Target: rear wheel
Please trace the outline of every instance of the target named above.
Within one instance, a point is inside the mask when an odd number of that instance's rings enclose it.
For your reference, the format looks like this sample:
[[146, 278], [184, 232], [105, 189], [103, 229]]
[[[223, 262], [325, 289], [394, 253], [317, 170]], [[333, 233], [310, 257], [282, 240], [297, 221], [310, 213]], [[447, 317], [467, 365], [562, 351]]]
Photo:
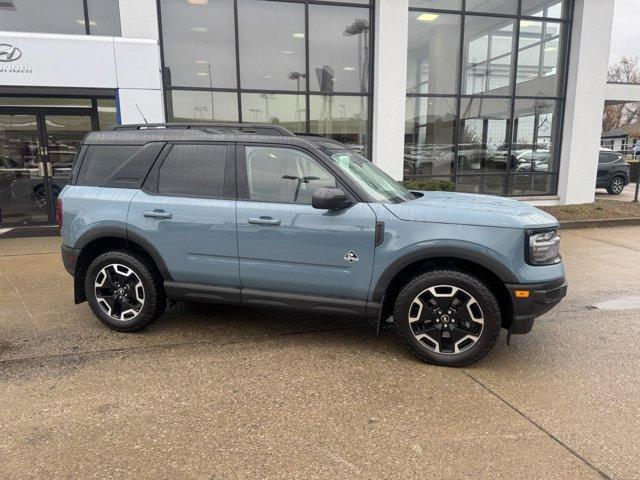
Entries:
[[95, 315], [106, 325], [115, 330], [129, 332], [141, 330], [150, 324], [162, 314], [166, 307], [166, 300], [160, 279], [146, 259], [139, 255], [132, 252], [120, 250], [106, 252], [97, 257], [88, 267], [85, 279], [85, 291], [90, 306]]
[[494, 295], [484, 283], [472, 275], [456, 270], [434, 270], [415, 277], [404, 286], [397, 298], [393, 315], [396, 332], [411, 352], [420, 359], [428, 363], [447, 366], [462, 366], [470, 364], [480, 359], [490, 351], [498, 338], [501, 326], [500, 310]]
[[608, 187], [607, 185], [607, 190], [610, 195], [619, 195], [624, 190], [625, 184], [624, 179], [619, 176], [614, 176], [610, 181]]

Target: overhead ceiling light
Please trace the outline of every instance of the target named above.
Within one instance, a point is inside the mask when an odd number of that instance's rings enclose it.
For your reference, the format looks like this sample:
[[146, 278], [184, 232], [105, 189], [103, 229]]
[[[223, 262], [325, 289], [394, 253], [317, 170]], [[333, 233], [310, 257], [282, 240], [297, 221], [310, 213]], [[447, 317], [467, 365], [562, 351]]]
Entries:
[[342, 70], [345, 71], [353, 71], [356, 69], [353, 67], [343, 67]]
[[283, 54], [295, 54], [295, 52], [293, 51], [284, 50], [280, 52]]
[[306, 34], [297, 32], [298, 33], [293, 33], [292, 36], [294, 38], [300, 39], [304, 39]]
[[196, 60], [195, 63], [198, 64], [207, 64], [209, 63], [205, 60]]
[[430, 22], [435, 20], [440, 16], [439, 14], [431, 13], [421, 13], [417, 18], [418, 21], [426, 22]]
[[205, 27], [197, 26], [193, 26], [189, 29], [193, 32], [200, 33], [204, 33], [208, 31], [209, 30]]
[[[83, 19], [76, 19], [76, 22], [81, 25], [85, 25], [85, 20]], [[97, 22], [90, 20], [89, 23], [90, 26], [97, 26]]]
[[187, 3], [191, 5], [208, 5], [208, 0], [187, 0]]
[[196, 75], [201, 76], [206, 76], [209, 74], [202, 72], [197, 72]]

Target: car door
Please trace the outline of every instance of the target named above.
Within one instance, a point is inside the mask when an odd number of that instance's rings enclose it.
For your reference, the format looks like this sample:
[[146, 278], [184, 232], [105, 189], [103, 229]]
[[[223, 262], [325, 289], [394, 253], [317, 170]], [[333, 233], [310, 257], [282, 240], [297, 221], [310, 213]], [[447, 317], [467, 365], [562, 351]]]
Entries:
[[611, 168], [611, 165], [616, 156], [607, 152], [600, 152], [598, 160], [597, 181], [597, 185], [602, 186], [606, 186]]
[[206, 285], [209, 299], [216, 299], [216, 288], [220, 291], [221, 301], [227, 296], [239, 299], [239, 279], [237, 241], [235, 219], [235, 176], [234, 145], [230, 143], [177, 143], [167, 145], [145, 181], [144, 188], [136, 193], [130, 204], [127, 229], [131, 239], [141, 238], [155, 249], [164, 262], [174, 282], [179, 283], [170, 287], [184, 290], [192, 299], [197, 299], [194, 285]]
[[243, 303], [275, 303], [289, 305], [308, 300], [311, 304], [339, 310], [353, 300], [364, 302], [367, 296], [373, 268], [376, 218], [372, 208], [366, 203], [354, 202], [350, 207], [333, 211], [314, 209], [311, 204], [312, 193], [320, 187], [344, 187], [320, 159], [305, 150], [289, 146], [247, 144], [239, 147], [237, 156], [238, 190], [237, 216], [239, 253]]

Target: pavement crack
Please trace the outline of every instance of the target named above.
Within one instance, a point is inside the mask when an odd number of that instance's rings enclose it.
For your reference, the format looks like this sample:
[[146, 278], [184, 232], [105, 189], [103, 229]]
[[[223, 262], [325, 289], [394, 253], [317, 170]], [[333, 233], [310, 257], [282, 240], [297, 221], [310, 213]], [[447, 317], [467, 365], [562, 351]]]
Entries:
[[510, 402], [476, 378], [464, 369], [460, 370], [473, 381], [486, 391], [534, 426], [543, 433], [596, 473], [602, 478], [606, 480], [613, 480], [613, 478], [607, 474], [578, 452], [560, 439]]

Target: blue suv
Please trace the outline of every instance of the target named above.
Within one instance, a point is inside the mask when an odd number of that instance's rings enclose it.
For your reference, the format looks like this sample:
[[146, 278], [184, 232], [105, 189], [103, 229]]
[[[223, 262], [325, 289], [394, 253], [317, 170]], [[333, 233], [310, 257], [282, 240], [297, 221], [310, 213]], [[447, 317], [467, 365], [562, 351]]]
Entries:
[[410, 192], [366, 159], [338, 142], [321, 137], [297, 136], [282, 127], [220, 124], [193, 125], [164, 124], [123, 126], [88, 134], [56, 206], [63, 238], [62, 255], [66, 269], [75, 277], [75, 303], [87, 301], [95, 314], [107, 327], [126, 332], [141, 330], [162, 315], [172, 300], [183, 300], [352, 314], [370, 317], [380, 325], [392, 322], [401, 340], [418, 358], [433, 364], [459, 366], [477, 361], [493, 347], [502, 327], [515, 334], [530, 332], [535, 318], [555, 306], [566, 294], [565, 275], [559, 251], [558, 223], [553, 217], [527, 204], [504, 198], [443, 192]]

